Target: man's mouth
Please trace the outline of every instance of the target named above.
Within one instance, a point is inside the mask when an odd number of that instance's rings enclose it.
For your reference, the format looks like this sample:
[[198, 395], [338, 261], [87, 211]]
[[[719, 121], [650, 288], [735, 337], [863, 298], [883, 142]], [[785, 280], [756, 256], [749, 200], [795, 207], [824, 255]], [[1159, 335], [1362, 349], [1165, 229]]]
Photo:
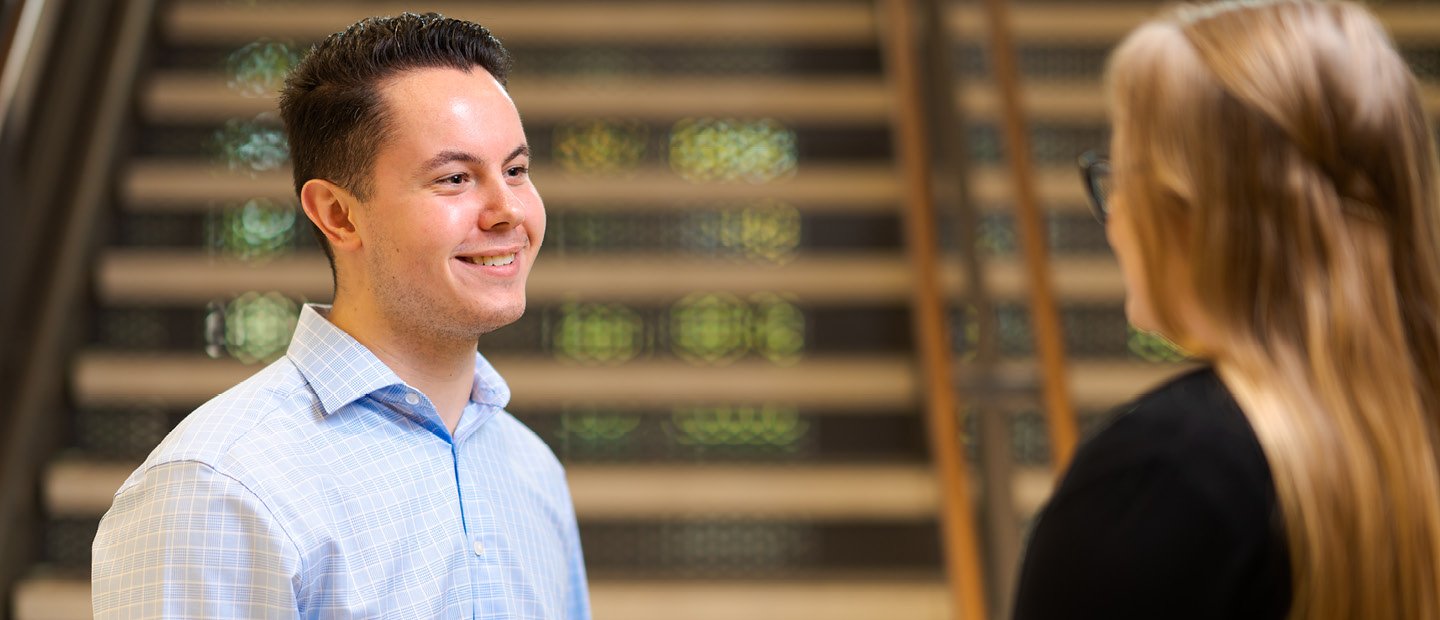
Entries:
[[469, 263], [482, 266], [504, 266], [513, 263], [516, 257], [516, 253], [510, 253], [501, 255], [485, 256], [457, 256], [459, 260]]

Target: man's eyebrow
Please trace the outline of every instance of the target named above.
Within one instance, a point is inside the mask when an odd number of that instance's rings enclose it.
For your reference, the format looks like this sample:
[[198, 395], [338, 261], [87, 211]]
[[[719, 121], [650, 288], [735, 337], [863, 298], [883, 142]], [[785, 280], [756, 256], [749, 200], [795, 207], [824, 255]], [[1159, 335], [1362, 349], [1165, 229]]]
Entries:
[[469, 164], [483, 164], [483, 158], [467, 152], [455, 150], [444, 150], [422, 164], [418, 170], [422, 173], [426, 173], [445, 165], [454, 162], [461, 162]]
[[526, 144], [521, 144], [511, 151], [504, 161], [508, 162], [517, 158], [523, 155], [527, 157], [531, 155], [530, 147]]
[[[475, 165], [483, 165], [486, 161], [481, 157], [467, 152], [456, 150], [444, 150], [422, 164], [419, 168], [420, 173], [427, 173], [447, 164], [457, 162]], [[528, 144], [521, 144], [511, 151], [504, 160], [508, 162], [520, 156], [529, 156], [531, 152]]]

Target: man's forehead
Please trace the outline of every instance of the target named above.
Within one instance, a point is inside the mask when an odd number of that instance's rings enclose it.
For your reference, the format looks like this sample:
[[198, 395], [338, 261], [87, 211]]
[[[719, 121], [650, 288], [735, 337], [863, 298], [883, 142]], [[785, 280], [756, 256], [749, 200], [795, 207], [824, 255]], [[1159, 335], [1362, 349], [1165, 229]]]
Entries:
[[527, 144], [518, 113], [505, 90], [489, 72], [477, 65], [468, 72], [449, 66], [408, 69], [388, 78], [378, 89], [384, 111], [380, 158], [401, 157], [407, 170], [413, 163], [423, 170], [431, 167], [428, 162], [438, 159], [453, 161], [464, 159], [451, 156], [441, 157], [445, 153], [463, 153], [478, 161], [506, 161], [515, 158], [504, 153]]
[[[408, 70], [382, 84], [378, 90], [383, 115], [388, 122], [408, 126], [433, 126], [465, 121], [482, 122], [488, 129], [501, 130], [513, 120], [519, 130], [519, 116], [509, 95], [493, 76], [482, 68], [476, 67], [469, 73], [449, 67]], [[399, 128], [393, 125], [387, 129]]]
[[508, 98], [508, 91], [481, 65], [471, 65], [468, 70], [443, 64], [442, 66], [426, 66], [403, 69], [385, 77], [377, 83], [377, 91], [386, 96], [401, 92], [422, 89], [431, 89], [463, 84], [468, 86], [459, 92], [474, 91], [474, 86], [481, 83], [487, 87], [486, 91], [502, 93]]

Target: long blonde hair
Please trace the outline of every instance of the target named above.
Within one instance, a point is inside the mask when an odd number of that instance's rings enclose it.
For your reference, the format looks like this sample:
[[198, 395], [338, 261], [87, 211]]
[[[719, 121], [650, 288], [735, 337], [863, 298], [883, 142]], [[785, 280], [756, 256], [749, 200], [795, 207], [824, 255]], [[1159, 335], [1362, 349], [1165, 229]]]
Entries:
[[[1114, 117], [1115, 200], [1125, 203], [1159, 328], [1180, 340], [1194, 339], [1182, 317], [1198, 315], [1205, 324], [1201, 349], [1213, 362], [1254, 428], [1271, 467], [1291, 555], [1294, 618], [1440, 618], [1440, 470], [1437, 466], [1437, 413], [1440, 409], [1440, 221], [1435, 146], [1414, 78], [1374, 18], [1357, 5], [1339, 2], [1281, 0], [1184, 7], [1137, 30], [1115, 51], [1107, 73]], [[1178, 271], [1188, 295], [1163, 295]]]

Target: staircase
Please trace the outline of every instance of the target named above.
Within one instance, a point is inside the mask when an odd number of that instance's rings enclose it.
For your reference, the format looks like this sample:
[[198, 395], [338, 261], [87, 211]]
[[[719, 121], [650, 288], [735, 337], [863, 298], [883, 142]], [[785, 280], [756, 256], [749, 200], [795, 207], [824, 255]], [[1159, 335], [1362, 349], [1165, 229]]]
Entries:
[[[530, 309], [520, 321], [481, 339], [481, 349], [513, 387], [511, 411], [540, 434], [566, 464], [580, 522], [597, 620], [668, 618], [947, 618], [949, 611], [935, 519], [939, 492], [928, 461], [907, 305], [913, 277], [902, 246], [899, 175], [891, 158], [893, 89], [885, 79], [874, 6], [862, 0], [798, 0], [750, 3], [568, 0], [556, 3], [434, 2], [425, 7], [492, 27], [517, 59], [510, 86], [535, 153], [533, 177], [549, 209], [549, 238], [529, 282]], [[187, 412], [283, 353], [300, 302], [328, 300], [331, 277], [294, 203], [274, 109], [275, 81], [304, 46], [366, 15], [399, 13], [407, 3], [175, 1], [162, 8], [150, 67], [135, 98], [133, 144], [115, 189], [115, 226], [96, 271], [90, 342], [71, 365], [74, 442], [38, 482], [47, 514], [46, 558], [12, 594], [13, 618], [89, 618], [89, 545], [115, 488]], [[1073, 156], [1106, 143], [1104, 101], [1097, 82], [1107, 49], [1155, 5], [1050, 1], [1014, 6], [1041, 199], [1047, 212], [1054, 277], [1070, 354], [1071, 390], [1083, 422], [1176, 371], [1179, 354], [1125, 326], [1119, 272], [1085, 206]], [[984, 382], [964, 369], [978, 338], [974, 308], [959, 303], [951, 315], [965, 402], [1006, 413], [1010, 471], [1000, 473], [1014, 504], [989, 510], [1019, 529], [1043, 502], [1052, 482], [1026, 310], [1026, 284], [1016, 242], [977, 5], [966, 1], [948, 9], [973, 204], [982, 212], [976, 231], [1002, 359]], [[1440, 8], [1397, 4], [1383, 14], [1425, 80], [1440, 74]], [[958, 260], [950, 260], [941, 277], [956, 300], [972, 292]], [[992, 541], [992, 554], [1013, 558], [1019, 549]], [[988, 575], [1003, 599], [1009, 575]], [[949, 229], [938, 232], [954, 254], [958, 237]]]

